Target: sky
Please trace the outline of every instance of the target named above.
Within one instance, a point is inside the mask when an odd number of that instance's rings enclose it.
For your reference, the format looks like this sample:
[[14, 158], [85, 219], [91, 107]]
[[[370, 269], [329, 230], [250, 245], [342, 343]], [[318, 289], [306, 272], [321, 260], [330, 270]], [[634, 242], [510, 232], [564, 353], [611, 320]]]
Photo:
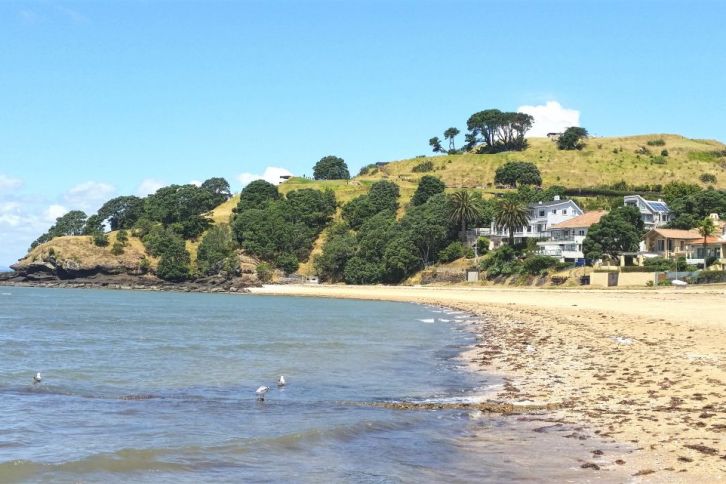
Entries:
[[355, 174], [362, 165], [430, 153], [427, 141], [452, 125], [464, 131], [468, 116], [483, 109], [521, 110], [535, 115], [534, 135], [579, 124], [598, 136], [667, 133], [726, 141], [726, 30], [726, 1], [516, 1], [428, 1], [424, 0], [338, 1], [48, 1], [0, 2], [0, 267], [7, 267], [25, 254], [28, 245], [66, 211], [78, 208], [92, 214], [105, 200], [123, 194], [145, 195], [166, 184], [198, 182], [214, 176], [226, 177], [236, 192], [256, 177], [279, 179], [279, 174], [311, 175], [314, 162], [326, 155], [342, 156]]

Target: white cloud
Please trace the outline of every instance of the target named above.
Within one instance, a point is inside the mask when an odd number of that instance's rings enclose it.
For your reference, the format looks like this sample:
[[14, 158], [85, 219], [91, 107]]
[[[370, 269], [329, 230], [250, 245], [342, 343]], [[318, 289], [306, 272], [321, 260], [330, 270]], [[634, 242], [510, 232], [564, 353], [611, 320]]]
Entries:
[[557, 101], [549, 101], [542, 105], [531, 106], [527, 105], [521, 106], [516, 111], [531, 114], [534, 118], [534, 123], [532, 128], [527, 133], [527, 137], [543, 137], [552, 132], [563, 132], [567, 127], [580, 126], [580, 112], [576, 110], [564, 108]]
[[151, 194], [155, 193], [159, 189], [167, 185], [166, 183], [153, 179], [144, 179], [139, 185], [136, 190], [136, 195], [140, 197], [144, 197]]
[[270, 166], [266, 167], [262, 175], [259, 175], [247, 172], [241, 174], [237, 177], [243, 188], [251, 182], [260, 179], [265, 180], [275, 185], [279, 184], [282, 181], [281, 176], [293, 176], [292, 172], [284, 168]]
[[104, 203], [115, 194], [116, 190], [114, 186], [103, 182], [89, 181], [77, 185], [73, 187], [65, 193], [63, 198], [65, 203], [73, 209], [79, 209], [89, 213], [95, 212]]
[[23, 183], [21, 179], [11, 177], [0, 173], [0, 190], [6, 190], [11, 191], [9, 190], [14, 190], [21, 187]]
[[44, 219], [50, 223], [55, 223], [55, 220], [69, 212], [67, 208], [61, 205], [57, 204], [50, 205], [45, 211], [44, 214]]
[[198, 180], [193, 180], [189, 182], [189, 183], [198, 187], [202, 187], [201, 186], [203, 182], [202, 182]]

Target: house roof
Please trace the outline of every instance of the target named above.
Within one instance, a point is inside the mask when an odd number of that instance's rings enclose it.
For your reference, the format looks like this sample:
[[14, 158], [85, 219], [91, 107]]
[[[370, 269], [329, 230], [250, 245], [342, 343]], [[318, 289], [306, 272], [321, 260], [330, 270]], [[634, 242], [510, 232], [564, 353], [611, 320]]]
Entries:
[[677, 239], [692, 240], [698, 238], [702, 238], [697, 230], [663, 229], [665, 228], [654, 228], [649, 231], [647, 235], [651, 233], [655, 233], [669, 239]]
[[[717, 237], [709, 236], [706, 239], [706, 245], [726, 243], [726, 240]], [[699, 235], [698, 238], [692, 239], [691, 240], [691, 244], [696, 245], [703, 244], [703, 237]]]
[[671, 212], [666, 202], [659, 200], [645, 200], [642, 196], [638, 195], [630, 195], [624, 197], [624, 200], [636, 198], [641, 200], [651, 211], [661, 213], [666, 213]]
[[528, 204], [529, 208], [539, 208], [555, 206], [557, 205], [573, 203], [577, 206], [577, 205], [573, 200], [569, 199], [559, 199], [561, 200], [556, 200], [540, 202], [532, 203]]
[[588, 227], [600, 221], [601, 217], [608, 213], [607, 211], [602, 210], [598, 211], [594, 211], [588, 212], [563, 222], [553, 225], [552, 228], [556, 229]]

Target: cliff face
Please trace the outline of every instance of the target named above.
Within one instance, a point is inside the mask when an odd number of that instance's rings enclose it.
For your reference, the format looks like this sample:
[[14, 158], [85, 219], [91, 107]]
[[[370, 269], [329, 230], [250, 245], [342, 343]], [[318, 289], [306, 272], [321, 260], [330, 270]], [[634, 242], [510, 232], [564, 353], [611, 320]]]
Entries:
[[240, 253], [240, 275], [231, 279], [218, 276], [206, 277], [182, 283], [171, 283], [160, 280], [153, 274], [159, 260], [147, 255], [142, 243], [136, 238], [130, 236], [122, 254], [116, 255], [112, 254], [110, 248], [115, 241], [115, 233], [110, 233], [109, 238], [109, 245], [105, 247], [97, 247], [90, 236], [70, 236], [58, 237], [36, 247], [17, 263], [11, 266], [16, 274], [5, 274], [0, 282], [25, 283], [32, 285], [40, 285], [73, 287], [100, 286], [104, 287], [178, 289], [185, 290], [238, 292], [246, 287], [259, 284], [256, 272], [257, 261]]

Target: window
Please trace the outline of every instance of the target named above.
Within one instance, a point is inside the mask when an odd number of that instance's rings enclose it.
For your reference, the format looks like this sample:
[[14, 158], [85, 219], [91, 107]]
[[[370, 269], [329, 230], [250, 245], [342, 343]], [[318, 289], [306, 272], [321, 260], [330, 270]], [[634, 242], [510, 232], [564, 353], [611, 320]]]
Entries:
[[532, 226], [528, 226], [527, 228], [527, 232], [530, 233], [532, 232]]
[[543, 217], [545, 216], [545, 212], [544, 210], [540, 210], [539, 213], [539, 217]]
[[557, 209], [553, 209], [552, 212], [553, 214], [557, 214]]
[[660, 252], [664, 252], [665, 248], [665, 241], [662, 239], [658, 239], [656, 242], [656, 251]]
[[583, 236], [585, 236], [585, 230], [583, 229], [581, 229], [578, 231], [578, 235]]
[[567, 215], [567, 210], [566, 208], [562, 210], [562, 214], [565, 215]]
[[537, 224], [537, 232], [539, 232], [539, 233], [543, 232], [543, 224]]

